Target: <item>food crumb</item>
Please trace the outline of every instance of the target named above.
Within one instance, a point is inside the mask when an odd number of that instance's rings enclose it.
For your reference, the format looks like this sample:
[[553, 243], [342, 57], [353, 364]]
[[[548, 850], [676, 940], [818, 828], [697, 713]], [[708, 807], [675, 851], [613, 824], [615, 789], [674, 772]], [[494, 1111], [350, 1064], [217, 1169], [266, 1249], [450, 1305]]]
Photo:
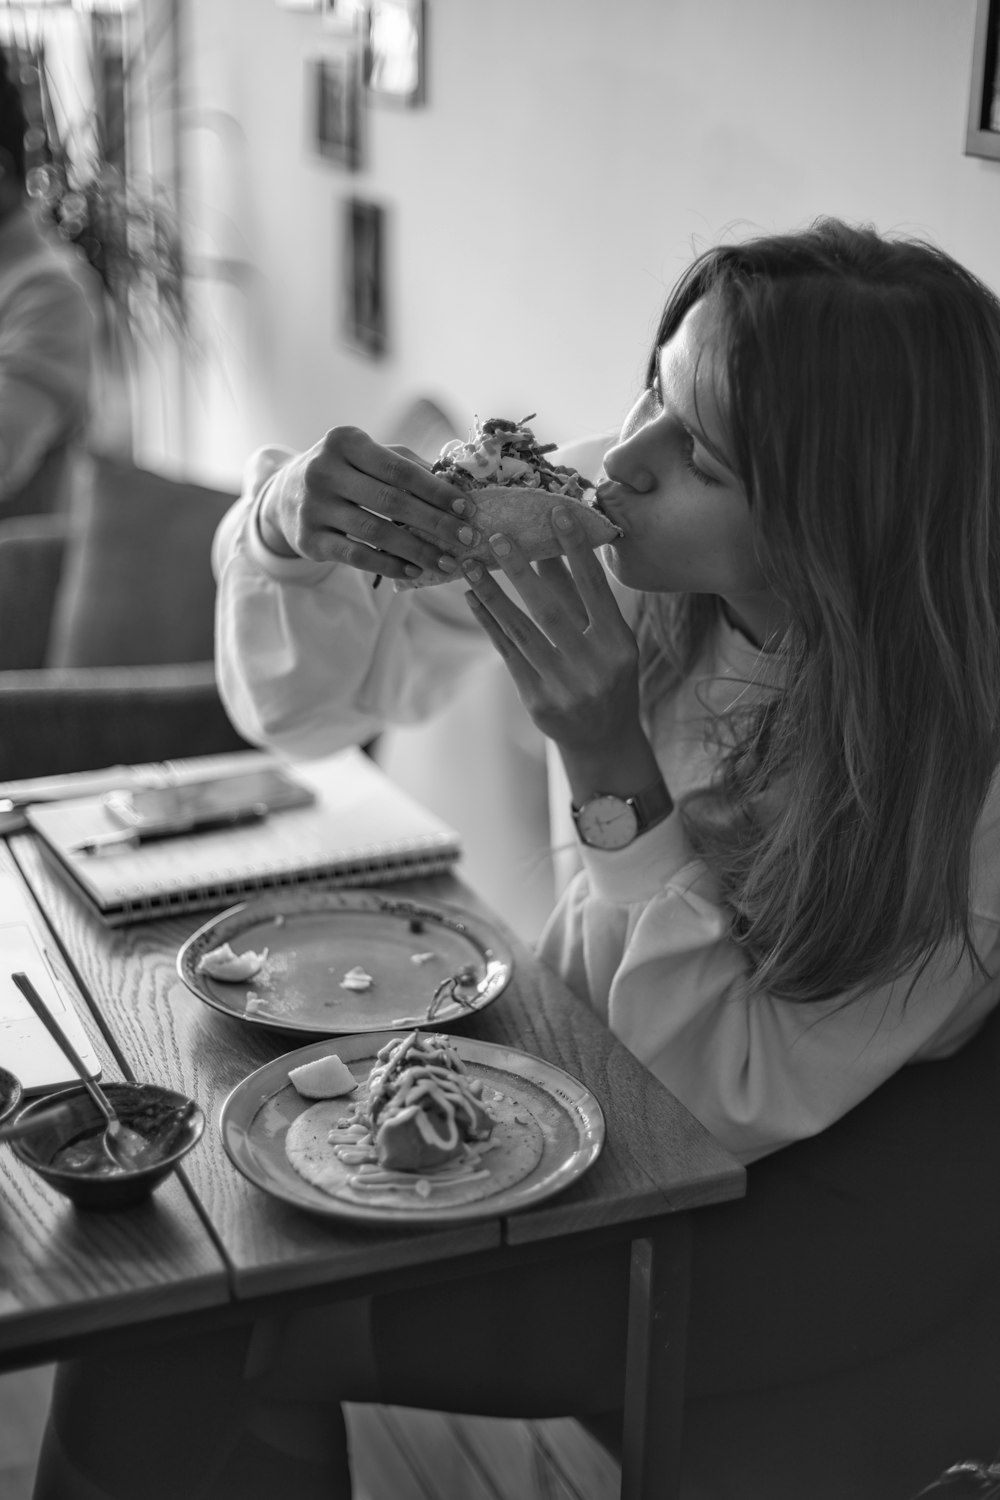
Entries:
[[430, 1198], [431, 1190], [431, 1184], [424, 1178], [419, 1178], [414, 1185], [414, 1190], [417, 1195], [424, 1199]]
[[259, 954], [249, 949], [239, 953], [234, 951], [229, 943], [223, 943], [205, 953], [197, 960], [196, 971], [205, 974], [214, 979], [226, 982], [243, 982], [256, 976], [266, 964], [269, 950], [265, 947]]
[[412, 953], [409, 960], [415, 965], [421, 965], [434, 959], [437, 955], [431, 951]]
[[373, 977], [360, 966], [355, 966], [344, 974], [340, 982], [340, 988], [353, 991], [362, 992], [371, 989], [374, 983]]

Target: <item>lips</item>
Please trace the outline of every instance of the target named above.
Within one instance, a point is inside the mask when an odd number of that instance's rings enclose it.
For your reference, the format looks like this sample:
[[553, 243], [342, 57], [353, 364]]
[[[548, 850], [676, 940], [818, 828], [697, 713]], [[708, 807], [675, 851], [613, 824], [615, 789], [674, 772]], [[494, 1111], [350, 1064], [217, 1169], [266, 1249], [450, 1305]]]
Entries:
[[605, 481], [597, 486], [594, 499], [589, 502], [591, 509], [596, 511], [603, 516], [615, 526], [621, 536], [627, 535], [627, 529], [620, 515], [616, 513], [615, 502], [617, 495], [617, 487], [612, 481]]

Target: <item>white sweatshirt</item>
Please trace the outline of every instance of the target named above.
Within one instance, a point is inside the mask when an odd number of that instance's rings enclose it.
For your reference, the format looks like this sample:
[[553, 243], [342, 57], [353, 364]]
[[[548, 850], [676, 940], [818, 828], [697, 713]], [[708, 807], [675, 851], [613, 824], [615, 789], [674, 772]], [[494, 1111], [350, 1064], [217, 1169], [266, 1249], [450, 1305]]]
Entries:
[[[913, 989], [905, 978], [844, 1005], [843, 999], [800, 1005], [747, 991], [747, 959], [729, 937], [730, 920], [709, 870], [689, 847], [679, 811], [615, 853], [580, 847], [581, 868], [564, 893], [539, 940], [539, 956], [605, 1019], [613, 1033], [743, 1162], [824, 1129], [905, 1064], [948, 1056], [973, 1034], [1000, 997], [1000, 798], [992, 795], [977, 833], [972, 884], [972, 932], [989, 979], [950, 950], [934, 957]], [[462, 600], [462, 582], [399, 593], [348, 567], [277, 557], [265, 548], [255, 524], [255, 508], [270, 482], [279, 483], [288, 450], [267, 447], [249, 461], [243, 496], [220, 525], [213, 556], [218, 581], [217, 652], [220, 688], [229, 713], [245, 737], [293, 756], [315, 757], [366, 739], [384, 726], [415, 723], [445, 704], [458, 680], [493, 650]], [[766, 663], [744, 637], [721, 622], [696, 669], [661, 706], [651, 729], [655, 753], [675, 802], [714, 779], [718, 765], [711, 734], [714, 717], [765, 679]]]

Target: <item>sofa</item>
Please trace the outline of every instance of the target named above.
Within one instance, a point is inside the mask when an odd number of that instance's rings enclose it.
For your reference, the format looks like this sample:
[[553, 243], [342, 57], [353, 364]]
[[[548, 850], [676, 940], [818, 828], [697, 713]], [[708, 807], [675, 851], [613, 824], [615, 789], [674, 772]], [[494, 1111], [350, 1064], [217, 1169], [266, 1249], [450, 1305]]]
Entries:
[[106, 456], [89, 453], [78, 462], [71, 506], [59, 512], [0, 518], [0, 776], [2, 780], [233, 750], [245, 744], [226, 716], [216, 688], [213, 661], [214, 584], [210, 567], [211, 536], [235, 495], [161, 474]]

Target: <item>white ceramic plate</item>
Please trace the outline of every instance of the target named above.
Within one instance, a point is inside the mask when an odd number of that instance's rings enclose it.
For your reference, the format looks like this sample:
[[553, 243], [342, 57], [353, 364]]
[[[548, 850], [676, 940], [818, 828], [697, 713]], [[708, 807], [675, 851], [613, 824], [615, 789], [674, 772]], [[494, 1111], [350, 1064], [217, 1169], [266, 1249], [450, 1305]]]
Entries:
[[603, 1112], [596, 1098], [585, 1086], [562, 1069], [516, 1049], [460, 1037], [449, 1038], [469, 1070], [534, 1116], [543, 1136], [542, 1155], [522, 1179], [471, 1203], [451, 1206], [430, 1200], [407, 1199], [392, 1207], [362, 1205], [331, 1196], [299, 1176], [285, 1156], [284, 1136], [293, 1119], [315, 1101], [302, 1098], [288, 1081], [289, 1070], [335, 1051], [360, 1079], [367, 1076], [378, 1050], [399, 1033], [389, 1032], [377, 1035], [352, 1036], [316, 1043], [272, 1060], [240, 1083], [224, 1103], [220, 1123], [224, 1148], [238, 1170], [263, 1191], [298, 1207], [329, 1217], [395, 1227], [485, 1219], [528, 1208], [566, 1188], [589, 1168], [602, 1150], [605, 1131]]
[[[192, 935], [178, 952], [177, 967], [183, 981], [205, 1004], [259, 1026], [316, 1036], [364, 1033], [391, 1028], [440, 1027], [487, 1006], [508, 985], [513, 969], [513, 958], [504, 939], [490, 924], [456, 907], [367, 889], [321, 891], [277, 891], [260, 895], [213, 918]], [[252, 979], [235, 983], [214, 979], [197, 968], [202, 955], [227, 942], [236, 953], [269, 951], [264, 969]], [[371, 977], [371, 986], [360, 991], [342, 987], [346, 974], [358, 968]]]

